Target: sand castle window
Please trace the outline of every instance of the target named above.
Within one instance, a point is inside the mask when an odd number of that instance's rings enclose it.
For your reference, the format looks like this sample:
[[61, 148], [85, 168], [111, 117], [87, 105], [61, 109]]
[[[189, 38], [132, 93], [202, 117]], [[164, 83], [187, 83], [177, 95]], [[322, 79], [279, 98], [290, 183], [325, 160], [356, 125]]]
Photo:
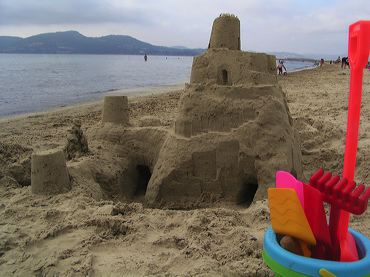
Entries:
[[135, 191], [134, 196], [143, 196], [145, 195], [148, 184], [151, 177], [151, 172], [148, 166], [144, 165], [137, 165], [136, 168], [138, 176], [137, 182], [137, 186]]
[[224, 69], [222, 71], [222, 85], [227, 85], [228, 83], [228, 71]]
[[238, 195], [237, 202], [238, 205], [242, 205], [248, 207], [252, 204], [254, 197], [258, 188], [258, 185], [256, 180], [255, 180], [251, 182], [246, 182], [243, 186]]

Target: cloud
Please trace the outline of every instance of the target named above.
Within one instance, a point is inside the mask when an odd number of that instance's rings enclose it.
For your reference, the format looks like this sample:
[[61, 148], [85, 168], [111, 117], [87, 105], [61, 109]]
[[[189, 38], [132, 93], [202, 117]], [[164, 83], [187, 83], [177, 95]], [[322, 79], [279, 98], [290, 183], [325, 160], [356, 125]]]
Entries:
[[87, 0], [1, 0], [0, 13], [0, 24], [5, 25], [22, 25], [31, 24], [35, 25], [58, 24], [76, 24], [105, 23], [109, 22], [114, 23], [132, 23], [142, 25], [146, 25], [151, 23], [150, 18], [145, 15], [145, 9], [138, 8], [130, 4], [128, 0], [118, 5], [111, 1]]

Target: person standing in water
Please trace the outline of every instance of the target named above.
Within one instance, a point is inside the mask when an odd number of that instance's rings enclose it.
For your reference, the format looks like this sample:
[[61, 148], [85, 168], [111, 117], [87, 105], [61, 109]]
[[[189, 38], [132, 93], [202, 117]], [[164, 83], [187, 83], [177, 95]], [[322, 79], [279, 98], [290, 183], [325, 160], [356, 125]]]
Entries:
[[147, 54], [145, 52], [144, 57], [145, 63], [147, 60]]

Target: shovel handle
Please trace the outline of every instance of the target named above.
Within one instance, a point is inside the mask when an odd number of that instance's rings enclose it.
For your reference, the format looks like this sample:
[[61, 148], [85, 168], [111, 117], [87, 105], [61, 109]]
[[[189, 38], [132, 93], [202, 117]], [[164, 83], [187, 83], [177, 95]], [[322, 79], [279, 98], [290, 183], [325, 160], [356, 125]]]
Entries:
[[[348, 114], [347, 125], [346, 142], [344, 158], [343, 178], [347, 179], [349, 183], [353, 181], [355, 172], [357, 148], [358, 144], [358, 132], [359, 128], [362, 90], [363, 70], [367, 64], [370, 48], [370, 21], [358, 21], [358, 22], [351, 24], [349, 28], [348, 55], [350, 67], [350, 87], [348, 107]], [[336, 207], [332, 207], [330, 216], [331, 218], [330, 226], [332, 238], [336, 238], [334, 245], [339, 246], [339, 241], [345, 239], [346, 239], [348, 233], [349, 213], [341, 210]]]

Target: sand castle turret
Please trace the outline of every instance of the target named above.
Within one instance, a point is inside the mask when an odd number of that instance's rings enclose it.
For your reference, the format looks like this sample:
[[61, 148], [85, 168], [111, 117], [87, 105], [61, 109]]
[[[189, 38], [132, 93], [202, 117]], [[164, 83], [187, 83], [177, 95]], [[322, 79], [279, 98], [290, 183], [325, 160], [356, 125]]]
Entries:
[[115, 96], [105, 96], [104, 99], [103, 111], [102, 120], [103, 123], [110, 123], [123, 124], [127, 125], [129, 122], [129, 117], [128, 100], [127, 96], [113, 95]]
[[38, 194], [45, 194], [43, 195], [62, 193], [69, 191], [71, 189], [71, 185], [66, 165], [66, 162], [64, 154], [62, 150], [55, 149], [40, 152], [32, 154], [31, 169], [31, 189], [33, 193]]
[[240, 22], [238, 18], [233, 15], [222, 14], [217, 18], [215, 19], [213, 23], [209, 46], [208, 48], [227, 48], [230, 50], [241, 50], [240, 41]]

